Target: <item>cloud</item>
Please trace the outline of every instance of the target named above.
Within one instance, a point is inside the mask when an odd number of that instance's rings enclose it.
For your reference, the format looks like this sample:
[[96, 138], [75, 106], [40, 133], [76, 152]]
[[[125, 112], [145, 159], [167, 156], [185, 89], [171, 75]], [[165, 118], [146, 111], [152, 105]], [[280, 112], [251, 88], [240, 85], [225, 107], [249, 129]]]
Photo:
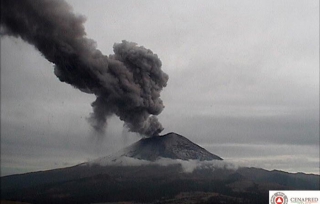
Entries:
[[166, 86], [168, 79], [168, 75], [161, 70], [162, 63], [156, 54], [142, 46], [139, 46], [135, 43], [124, 40], [120, 43], [115, 43], [113, 47], [114, 54], [108, 56], [103, 54], [96, 47], [96, 43], [94, 40], [87, 38], [83, 24], [86, 18], [81, 15], [75, 15], [72, 11], [71, 6], [64, 1], [56, 1], [47, 2], [41, 1], [28, 1], [18, 4], [13, 2], [3, 1], [1, 7], [2, 17], [0, 22], [3, 34], [15, 37], [19, 37], [32, 45], [50, 62], [54, 64], [54, 73], [61, 82], [64, 82], [85, 93], [94, 94], [96, 99], [91, 105], [93, 110], [88, 120], [92, 127], [103, 135], [108, 118], [116, 114], [125, 124], [130, 131], [139, 133], [148, 136], [152, 136], [156, 135], [164, 129], [156, 116], [161, 113], [164, 107], [162, 100], [160, 98], [160, 92]]
[[231, 169], [235, 170], [237, 169], [237, 165], [232, 164], [232, 163], [219, 160], [204, 161], [194, 160], [185, 160], [165, 158], [160, 158], [154, 161], [150, 161], [123, 156], [117, 157], [113, 155], [110, 156], [91, 161], [87, 163], [83, 164], [84, 165], [90, 165], [113, 166], [136, 166], [155, 165], [166, 166], [177, 165], [177, 164], [181, 166], [184, 172], [188, 173], [192, 173], [194, 170], [199, 169], [208, 169], [215, 170], [216, 168], [225, 169]]
[[265, 169], [272, 170], [276, 169], [295, 173], [296, 172], [303, 172], [307, 173], [320, 174], [319, 169], [319, 148], [318, 143], [316, 144], [303, 145], [297, 144], [253, 144], [226, 143], [224, 144], [200, 144], [209, 151], [214, 153], [220, 156], [225, 160], [240, 166], [256, 167]]

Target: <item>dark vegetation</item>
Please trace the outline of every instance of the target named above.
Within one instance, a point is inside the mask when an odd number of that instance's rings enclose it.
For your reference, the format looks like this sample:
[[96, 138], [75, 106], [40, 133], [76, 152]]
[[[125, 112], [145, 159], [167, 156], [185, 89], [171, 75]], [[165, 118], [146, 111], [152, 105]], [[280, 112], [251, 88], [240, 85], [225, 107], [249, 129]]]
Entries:
[[241, 168], [237, 170], [219, 169], [212, 170], [208, 169], [195, 170], [193, 173], [184, 173], [179, 165], [163, 166], [144, 166], [128, 167], [106, 166], [108, 167], [79, 165], [73, 167], [48, 171], [2, 177], [1, 180], [1, 200], [7, 200], [25, 202], [37, 204], [48, 203], [94, 203], [127, 201], [141, 203], [183, 203], [187, 202], [192, 203], [266, 203], [268, 199], [268, 191], [285, 189], [314, 190], [319, 189], [319, 175], [309, 175], [300, 173], [294, 174], [278, 171], [270, 171], [254, 168]]

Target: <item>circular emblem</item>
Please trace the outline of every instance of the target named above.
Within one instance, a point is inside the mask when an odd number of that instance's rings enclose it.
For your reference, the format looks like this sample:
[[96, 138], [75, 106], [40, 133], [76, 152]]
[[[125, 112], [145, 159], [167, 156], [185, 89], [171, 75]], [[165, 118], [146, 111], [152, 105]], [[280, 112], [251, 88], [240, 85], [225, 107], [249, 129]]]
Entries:
[[281, 192], [278, 192], [274, 194], [273, 195], [271, 198], [271, 204], [286, 204], [288, 203], [288, 199], [286, 195], [285, 194]]

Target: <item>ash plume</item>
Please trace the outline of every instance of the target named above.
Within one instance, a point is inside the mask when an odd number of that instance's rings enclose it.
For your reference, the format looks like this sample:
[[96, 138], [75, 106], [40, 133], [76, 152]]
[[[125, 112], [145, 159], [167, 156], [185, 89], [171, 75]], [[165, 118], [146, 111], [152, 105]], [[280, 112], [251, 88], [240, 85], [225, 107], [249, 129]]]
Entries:
[[35, 46], [49, 62], [54, 63], [54, 72], [60, 81], [67, 83], [80, 90], [87, 93], [95, 94], [96, 99], [92, 104], [93, 111], [88, 119], [89, 123], [99, 132], [103, 133], [107, 123], [107, 119], [114, 114], [118, 116], [130, 130], [147, 136], [154, 136], [161, 132], [163, 128], [156, 116], [161, 113], [164, 107], [162, 100], [160, 98], [160, 91], [167, 85], [168, 75], [161, 70], [161, 62], [157, 55], [150, 50], [137, 45], [136, 43], [124, 41], [114, 44], [114, 54], [107, 56], [102, 54], [96, 47], [95, 41], [87, 38], [83, 24], [86, 21], [84, 16], [74, 14], [71, 7], [65, 1], [59, 0], [25, 0], [21, 1], [11, 0], [1, 0], [1, 35], [8, 35], [21, 38], [25, 41]]

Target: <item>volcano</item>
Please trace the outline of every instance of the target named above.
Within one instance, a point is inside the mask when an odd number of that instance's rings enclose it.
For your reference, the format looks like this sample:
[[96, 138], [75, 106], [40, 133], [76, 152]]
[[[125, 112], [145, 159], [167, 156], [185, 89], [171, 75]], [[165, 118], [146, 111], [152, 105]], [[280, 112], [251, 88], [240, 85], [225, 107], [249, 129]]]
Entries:
[[[161, 158], [165, 158], [177, 160], [177, 159], [184, 160], [197, 160], [202, 161], [219, 160], [223, 160], [222, 158], [216, 155], [211, 153], [205, 149], [194, 143], [185, 137], [176, 133], [172, 132], [161, 136], [157, 136], [146, 138], [144, 138], [115, 154], [104, 158], [113, 158], [114, 161], [120, 157], [129, 157], [141, 160], [155, 161]], [[98, 158], [97, 162], [100, 160]]]
[[[1, 201], [20, 201], [26, 203], [40, 204], [47, 203], [56, 204], [119, 203], [148, 203], [152, 204], [167, 203], [209, 203], [225, 203], [247, 204], [266, 203], [268, 199], [268, 191], [276, 189], [281, 190], [319, 190], [319, 175], [299, 173], [290, 173], [277, 170], [270, 171], [251, 167], [232, 168], [218, 156], [211, 153], [181, 135], [174, 133], [169, 133], [165, 135], [142, 139], [115, 154], [71, 167], [1, 177]], [[192, 167], [197, 164], [193, 171], [187, 171], [184, 167]]]

